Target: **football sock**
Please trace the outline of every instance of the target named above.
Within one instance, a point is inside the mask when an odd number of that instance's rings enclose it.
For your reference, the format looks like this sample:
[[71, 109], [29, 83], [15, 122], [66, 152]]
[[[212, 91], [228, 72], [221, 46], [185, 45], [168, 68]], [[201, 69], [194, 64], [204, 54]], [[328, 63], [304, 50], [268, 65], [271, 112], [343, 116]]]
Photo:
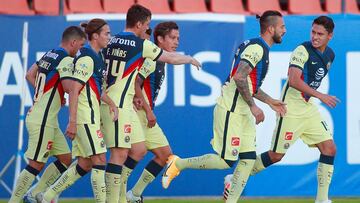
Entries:
[[251, 172], [251, 175], [254, 175], [260, 172], [274, 163], [271, 162], [271, 160], [268, 152], [264, 152], [256, 157], [256, 160], [253, 168]]
[[329, 156], [321, 154], [320, 157], [318, 166], [317, 171], [317, 179], [318, 183], [316, 200], [319, 201], [324, 201], [328, 200], [328, 196], [329, 186], [330, 185], [333, 173], [334, 167], [333, 162], [334, 164], [334, 156]]
[[124, 166], [122, 172], [120, 184], [120, 203], [126, 203], [126, 199], [127, 185], [128, 178], [131, 174], [133, 170], [137, 164], [137, 161], [128, 156], [127, 160], [125, 161]]
[[95, 199], [95, 202], [100, 203], [105, 203], [106, 199], [106, 193], [105, 174], [105, 165], [94, 165], [91, 172], [91, 182], [94, 195]]
[[218, 155], [214, 154], [205, 154], [205, 155], [183, 159], [177, 159], [176, 163], [175, 161], [176, 167], [180, 170], [182, 170], [187, 168], [198, 169], [226, 169], [231, 167], [226, 163], [227, 162]]
[[9, 201], [9, 203], [16, 203], [21, 202], [23, 197], [27, 191], [28, 191], [39, 172], [41, 172], [34, 168], [29, 165], [27, 165], [25, 169], [23, 169], [21, 173], [20, 173], [16, 183], [16, 186], [13, 192]]
[[144, 190], [155, 178], [162, 170], [163, 168], [163, 166], [161, 166], [153, 160], [151, 160], [143, 171], [139, 179], [136, 183], [132, 189], [132, 191], [135, 196], [141, 196]]
[[35, 197], [37, 193], [43, 192], [55, 182], [61, 175], [63, 173], [67, 170], [67, 167], [58, 160], [56, 160], [56, 161], [48, 165], [48, 167], [46, 168], [39, 181], [36, 185], [31, 192], [31, 196]]
[[106, 169], [106, 174], [105, 178], [106, 184], [106, 201], [110, 203], [112, 202], [116, 202], [117, 203], [119, 201], [120, 185], [120, 180], [122, 171], [122, 167], [123, 166], [110, 163], [108, 163]]
[[234, 171], [233, 176], [231, 183], [231, 187], [229, 189], [229, 193], [226, 202], [229, 203], [236, 203], [239, 198], [245, 187], [250, 174], [255, 162], [255, 159], [244, 159], [239, 161]]
[[43, 199], [44, 197], [44, 200], [49, 202], [58, 194], [59, 194], [66, 189], [72, 185], [79, 179], [87, 173], [88, 172], [83, 169], [77, 164], [75, 165], [71, 165], [59, 178], [44, 194]]

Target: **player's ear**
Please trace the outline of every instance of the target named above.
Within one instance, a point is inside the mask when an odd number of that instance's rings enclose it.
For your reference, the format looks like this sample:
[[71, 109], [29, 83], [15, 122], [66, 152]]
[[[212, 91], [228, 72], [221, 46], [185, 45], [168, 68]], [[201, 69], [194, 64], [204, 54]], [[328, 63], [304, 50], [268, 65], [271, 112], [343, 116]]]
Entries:
[[328, 38], [328, 40], [331, 40], [333, 37], [333, 32], [331, 33], [329, 33]]
[[163, 43], [164, 42], [164, 38], [162, 36], [158, 35], [157, 37], [157, 41], [160, 43]]

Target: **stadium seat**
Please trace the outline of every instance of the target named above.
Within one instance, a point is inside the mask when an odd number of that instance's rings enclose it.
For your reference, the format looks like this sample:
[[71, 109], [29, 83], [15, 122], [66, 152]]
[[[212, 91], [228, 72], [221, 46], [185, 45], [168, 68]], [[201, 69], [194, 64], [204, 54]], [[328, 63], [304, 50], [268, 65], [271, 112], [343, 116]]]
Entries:
[[137, 3], [151, 10], [152, 13], [172, 13], [172, 12], [169, 5], [168, 0], [137, 0]]
[[127, 11], [135, 2], [135, 0], [103, 0], [104, 11], [106, 12], [113, 13], [127, 13]]
[[356, 14], [360, 14], [360, 12], [357, 2], [357, 0], [345, 0], [345, 12], [348, 13]]
[[277, 0], [247, 0], [247, 7], [249, 11], [250, 12], [254, 14], [262, 14], [264, 11], [269, 10], [275, 10], [285, 13], [285, 12], [281, 10], [279, 1]]
[[60, 7], [59, 4], [60, 4], [59, 0], [33, 0], [33, 3], [34, 9], [37, 14], [48, 15], [59, 15], [59, 11]]
[[323, 11], [321, 7], [320, 0], [300, 0], [302, 1], [296, 0], [288, 0], [288, 12], [291, 14], [322, 14], [327, 13]]
[[36, 13], [32, 10], [30, 10], [27, 0], [0, 0], [0, 13], [2, 14], [21, 15], [33, 15]]
[[71, 13], [103, 13], [104, 11], [102, 7], [101, 2], [100, 0], [85, 0], [87, 1], [81, 0], [67, 0], [68, 2], [68, 7]]
[[249, 14], [245, 10], [242, 3], [242, 0], [210, 0], [210, 11], [217, 13], [228, 13], [245, 14]]
[[343, 12], [341, 10], [341, 5], [342, 7], [341, 2], [343, 0], [325, 0], [325, 8], [326, 12], [331, 13], [339, 13]]
[[175, 12], [182, 13], [201, 13], [208, 12], [207, 8], [206, 7], [205, 0], [173, 0], [173, 7]]

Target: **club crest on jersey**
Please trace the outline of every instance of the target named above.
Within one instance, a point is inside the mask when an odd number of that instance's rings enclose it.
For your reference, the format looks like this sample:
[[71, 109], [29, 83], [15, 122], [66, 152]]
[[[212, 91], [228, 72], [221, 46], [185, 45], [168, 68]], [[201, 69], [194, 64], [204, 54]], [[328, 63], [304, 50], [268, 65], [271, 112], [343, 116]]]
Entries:
[[47, 148], [47, 150], [51, 150], [52, 149], [53, 141], [48, 141]]
[[232, 137], [231, 144], [231, 146], [240, 146], [240, 138], [238, 137]]
[[285, 135], [285, 140], [292, 140], [293, 136], [293, 132], [286, 132]]
[[103, 134], [102, 134], [101, 130], [98, 130], [96, 131], [98, 138], [103, 138]]
[[124, 127], [124, 133], [131, 133], [131, 125], [129, 124], [125, 124]]

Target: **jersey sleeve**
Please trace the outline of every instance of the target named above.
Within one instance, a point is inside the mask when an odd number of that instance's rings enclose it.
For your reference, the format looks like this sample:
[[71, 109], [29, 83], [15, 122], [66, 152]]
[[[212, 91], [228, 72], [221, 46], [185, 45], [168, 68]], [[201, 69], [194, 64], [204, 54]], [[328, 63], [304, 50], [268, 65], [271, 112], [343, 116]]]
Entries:
[[58, 67], [57, 65], [57, 70], [60, 76], [60, 79], [68, 78], [72, 77], [74, 68], [73, 62], [73, 58], [69, 56], [65, 57], [60, 61]]
[[146, 58], [142, 66], [140, 67], [139, 72], [139, 77], [140, 77], [144, 80], [146, 78], [152, 73], [155, 71], [156, 66], [156, 62], [148, 58]]
[[309, 57], [309, 55], [306, 49], [303, 45], [299, 45], [292, 53], [290, 59], [289, 67], [296, 67], [302, 70]]
[[260, 45], [256, 44], [252, 44], [252, 45], [247, 46], [241, 54], [240, 59], [243, 61], [247, 62], [251, 67], [252, 68], [254, 68], [261, 59], [262, 59], [264, 51], [262, 47]]
[[143, 51], [142, 56], [145, 58], [149, 58], [154, 61], [155, 61], [159, 58], [163, 51], [163, 50], [156, 45], [152, 42], [148, 40], [144, 40], [143, 45]]
[[75, 80], [81, 83], [81, 84], [85, 84], [89, 79], [93, 73], [94, 67], [94, 63], [91, 57], [87, 56], [83, 56], [85, 57], [80, 57], [76, 62], [74, 69], [74, 71], [72, 77]]

